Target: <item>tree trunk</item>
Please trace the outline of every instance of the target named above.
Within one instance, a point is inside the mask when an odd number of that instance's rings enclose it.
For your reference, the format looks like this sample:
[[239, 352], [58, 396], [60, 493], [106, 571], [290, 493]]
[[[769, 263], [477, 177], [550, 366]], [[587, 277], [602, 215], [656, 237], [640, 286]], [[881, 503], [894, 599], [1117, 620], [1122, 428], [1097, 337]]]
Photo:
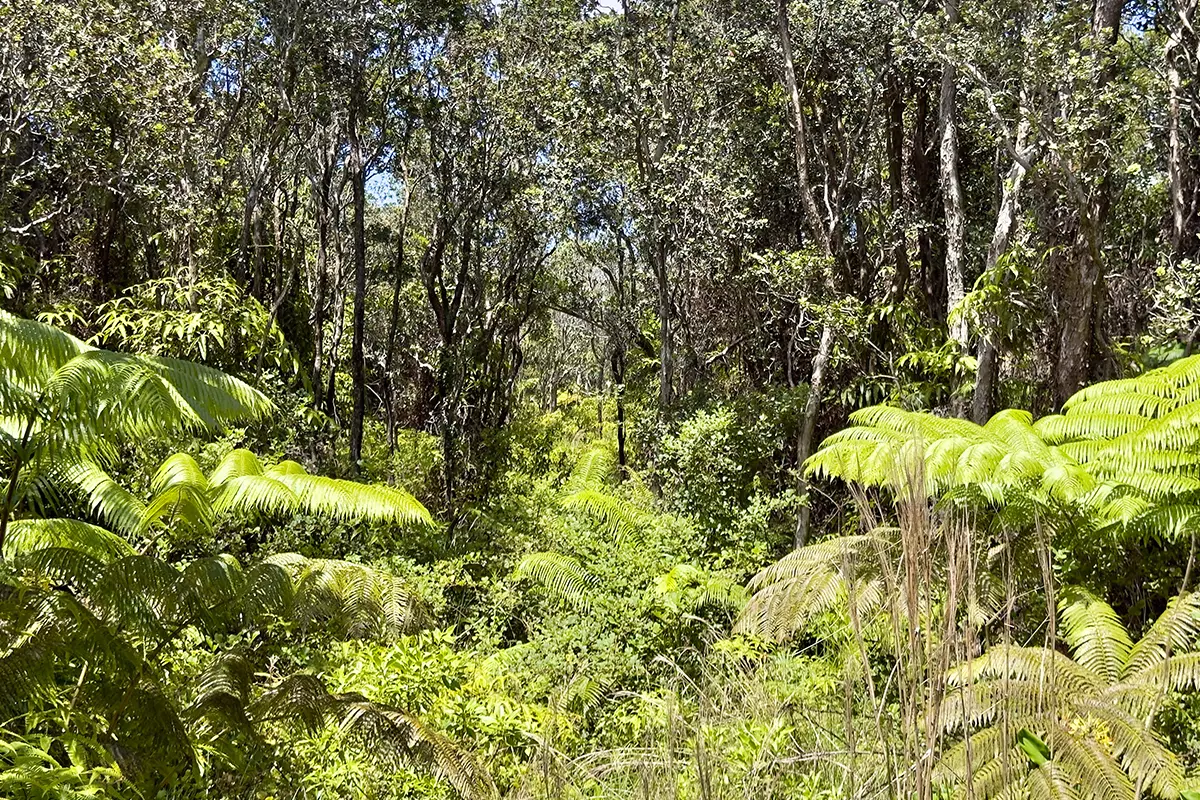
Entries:
[[794, 153], [800, 197], [810, 232], [820, 246], [821, 251], [828, 256], [832, 256], [832, 240], [818, 207], [808, 173], [807, 136], [807, 122], [802, 103], [795, 71], [788, 13], [787, 0], [779, 0], [777, 7], [777, 25], [783, 57], [785, 83], [794, 124]]
[[362, 101], [360, 89], [356, 80], [351, 103], [348, 125], [350, 148], [350, 166], [353, 172], [351, 179], [353, 195], [353, 218], [352, 222], [354, 281], [353, 324], [351, 365], [353, 384], [353, 403], [349, 442], [352, 473], [356, 475], [360, 472], [365, 411], [366, 381], [364, 342], [366, 280], [365, 206], [366, 167], [358, 127]]
[[672, 405], [674, 398], [673, 390], [674, 376], [674, 334], [672, 322], [672, 310], [670, 298], [670, 284], [666, 274], [665, 253], [661, 253], [656, 257], [655, 274], [657, 283], [660, 325], [660, 405], [664, 411]]
[[619, 340], [617, 344], [613, 349], [611, 360], [612, 376], [615, 392], [616, 414], [616, 426], [618, 469], [618, 479], [623, 480], [626, 474], [627, 468], [625, 415], [624, 393], [625, 389], [625, 363], [626, 357], [624, 340]]
[[813, 360], [812, 370], [797, 447], [798, 468], [801, 474], [800, 488], [805, 503], [801, 508], [797, 518], [794, 540], [794, 546], [798, 549], [807, 544], [811, 512], [808, 495], [808, 482], [804, 475], [804, 463], [811, 454], [812, 442], [815, 430], [815, 424], [819, 413], [821, 396], [823, 389], [825, 370], [833, 347], [833, 329], [827, 323], [823, 328], [817, 353]]
[[[966, 224], [963, 191], [959, 174], [959, 147], [956, 117], [956, 103], [958, 70], [949, 60], [942, 68], [939, 107], [940, 145], [940, 175], [944, 207], [946, 234], [945, 268], [947, 293], [947, 320], [949, 335], [965, 353], [968, 342], [967, 321], [961, 315], [954, 321], [950, 321], [950, 315], [965, 297], [964, 261]], [[944, 0], [944, 11], [951, 30], [960, 22], [957, 0]]]
[[324, 339], [329, 271], [330, 205], [330, 192], [333, 174], [332, 163], [321, 164], [321, 173], [319, 178], [314, 174], [310, 174], [310, 183], [315, 195], [316, 249], [315, 267], [316, 282], [309, 319], [313, 332], [313, 349], [311, 369], [311, 386], [314, 408], [320, 409], [322, 402], [324, 347]]
[[[1001, 198], [992, 237], [987, 254], [984, 269], [986, 274], [993, 274], [1002, 255], [1007, 251], [1018, 213], [1021, 188], [1027, 171], [1026, 166], [1034, 156], [1035, 146], [1026, 148], [1024, 143], [1031, 128], [1027, 119], [1022, 119], [1017, 134], [1015, 146], [1018, 154], [1009, 169], [1001, 190]], [[972, 405], [972, 420], [978, 424], [984, 424], [991, 415], [998, 365], [998, 320], [988, 317], [981, 332], [978, 355], [978, 369]]]
[[[777, 7], [777, 29], [783, 55], [785, 82], [793, 118], [794, 148], [798, 183], [802, 203], [810, 230], [825, 256], [832, 261], [834, 256], [832, 235], [821, 216], [808, 174], [807, 139], [807, 125], [795, 71], [786, 0], [779, 0]], [[824, 324], [817, 352], [813, 358], [809, 388], [797, 443], [798, 468], [801, 475], [798, 488], [805, 502], [798, 515], [793, 544], [798, 548], [807, 543], [811, 512], [808, 503], [808, 483], [803, 474], [803, 464], [811, 453], [817, 418], [819, 414], [825, 371], [833, 346], [833, 330], [829, 324]], [[826, 286], [827, 293], [833, 287]]]
[[[1103, 296], [1103, 252], [1104, 230], [1111, 200], [1111, 167], [1106, 145], [1093, 147], [1083, 163], [1083, 184], [1094, 188], [1076, 192], [1079, 202], [1075, 252], [1070, 254], [1062, 277], [1058, 311], [1059, 343], [1054, 380], [1055, 402], [1060, 405], [1083, 386], [1093, 375], [1098, 336], [1101, 332], [1101, 312]], [[1111, 51], [1117, 37], [1124, 0], [1097, 0], [1093, 9], [1092, 32], [1093, 46], [1100, 65], [1093, 95], [1101, 99], [1116, 70]], [[1111, 137], [1113, 108], [1101, 107], [1101, 123], [1088, 134], [1093, 143], [1105, 143]]]
[[904, 194], [904, 124], [904, 108], [902, 88], [897, 66], [893, 65], [887, 78], [887, 142], [890, 216], [890, 236], [892, 244], [893, 275], [888, 294], [888, 305], [895, 306], [905, 299], [911, 271], [908, 254], [906, 215], [907, 207]]
[[[1168, 158], [1169, 196], [1171, 208], [1171, 241], [1178, 257], [1189, 258], [1200, 254], [1200, 181], [1200, 159], [1188, 154], [1195, 151], [1195, 121], [1200, 114], [1200, 97], [1197, 92], [1197, 72], [1200, 68], [1200, 40], [1196, 28], [1197, 0], [1181, 0], [1175, 9], [1171, 32], [1163, 53], [1167, 69], [1168, 101]], [[1185, 119], [1193, 121], [1189, 132]]]

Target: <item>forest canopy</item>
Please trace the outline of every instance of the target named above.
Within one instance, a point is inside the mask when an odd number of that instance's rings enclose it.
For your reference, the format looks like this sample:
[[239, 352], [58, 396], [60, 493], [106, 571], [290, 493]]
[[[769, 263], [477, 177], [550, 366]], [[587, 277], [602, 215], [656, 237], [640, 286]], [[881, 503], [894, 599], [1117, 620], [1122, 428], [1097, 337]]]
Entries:
[[1200, 36], [1196, 0], [753, 0], [0, 0], [0, 798], [394, 798], [935, 800], [1200, 800], [1200, 130]]

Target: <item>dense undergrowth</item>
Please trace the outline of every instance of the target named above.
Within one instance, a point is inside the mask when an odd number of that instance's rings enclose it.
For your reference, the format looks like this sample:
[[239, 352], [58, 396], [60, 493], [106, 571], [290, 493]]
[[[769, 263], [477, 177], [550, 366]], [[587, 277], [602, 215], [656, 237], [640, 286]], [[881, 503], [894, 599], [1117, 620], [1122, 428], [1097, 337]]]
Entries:
[[5, 690], [0, 785], [12, 797], [845, 797], [894, 796], [1179, 797], [1198, 762], [1193, 691], [1200, 682], [1200, 595], [1192, 593], [1200, 486], [1199, 360], [1192, 357], [1134, 379], [1091, 386], [1053, 418], [1003, 411], [985, 425], [881, 406], [860, 412], [809, 461], [809, 471], [850, 481], [847, 504], [812, 543], [788, 552], [799, 499], [772, 467], [786, 442], [786, 398], [768, 416], [762, 399], [700, 408], [620, 465], [613, 426], [593, 398], [564, 395], [551, 413], [527, 408], [505, 432], [508, 456], [486, 499], [446, 521], [427, 511], [438, 450], [426, 435], [410, 432], [391, 449], [372, 425], [362, 474], [355, 480], [318, 476], [291, 458], [329, 464], [321, 421], [285, 392], [273, 400], [235, 379], [181, 362], [98, 351], [46, 325], [2, 316], [7, 482], [0, 603], [0, 678]]

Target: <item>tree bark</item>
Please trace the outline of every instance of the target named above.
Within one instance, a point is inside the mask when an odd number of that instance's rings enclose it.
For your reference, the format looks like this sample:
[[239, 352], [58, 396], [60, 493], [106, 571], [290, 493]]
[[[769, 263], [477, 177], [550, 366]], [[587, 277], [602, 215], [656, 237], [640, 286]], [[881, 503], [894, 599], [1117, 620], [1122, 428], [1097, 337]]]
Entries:
[[360, 472], [361, 464], [366, 391], [366, 378], [364, 344], [366, 281], [365, 198], [366, 165], [360, 137], [359, 124], [362, 103], [360, 77], [352, 91], [348, 126], [350, 150], [349, 159], [352, 172], [353, 210], [352, 228], [354, 279], [353, 322], [351, 365], [353, 384], [353, 403], [349, 442], [351, 470], [355, 476]]
[[674, 334], [670, 292], [671, 288], [667, 273], [665, 248], [656, 242], [653, 266], [658, 296], [660, 327], [660, 406], [664, 411], [672, 405], [674, 398]]
[[[776, 21], [784, 62], [784, 77], [794, 124], [794, 148], [798, 182], [802, 204], [811, 231], [824, 255], [833, 260], [833, 236], [821, 216], [808, 174], [807, 139], [806, 119], [795, 71], [788, 13], [787, 0], [778, 0]], [[808, 502], [808, 482], [803, 473], [804, 463], [811, 453], [817, 418], [819, 414], [825, 371], [833, 346], [833, 328], [826, 322], [822, 329], [819, 345], [812, 362], [811, 375], [797, 445], [798, 470], [800, 471], [799, 488], [805, 503], [798, 513], [793, 545], [798, 549], [807, 543], [811, 512]]]
[[1171, 214], [1171, 241], [1178, 257], [1189, 258], [1200, 254], [1200, 188], [1197, 184], [1200, 160], [1187, 154], [1194, 151], [1195, 124], [1189, 132], [1184, 118], [1194, 120], [1200, 115], [1200, 97], [1196, 96], [1197, 72], [1200, 68], [1200, 40], [1196, 27], [1197, 0], [1181, 0], [1174, 10], [1171, 31], [1163, 52], [1167, 70], [1168, 100], [1168, 167]]
[[[1021, 188], [1027, 172], [1026, 166], [1033, 158], [1036, 146], [1025, 147], [1030, 127], [1028, 120], [1023, 118], [1019, 126], [1015, 146], [1019, 156], [1013, 160], [1002, 186], [1000, 202], [992, 237], [989, 246], [984, 267], [985, 274], [993, 274], [1001, 257], [1008, 249], [1019, 208]], [[980, 336], [978, 355], [978, 369], [972, 404], [972, 420], [978, 424], [984, 424], [991, 415], [998, 365], [998, 320], [989, 317], [984, 323]]]
[[[1111, 201], [1111, 165], [1104, 146], [1094, 146], [1085, 160], [1083, 180], [1094, 188], [1081, 191], [1076, 238], [1076, 252], [1069, 255], [1062, 278], [1058, 312], [1059, 342], [1054, 383], [1055, 402], [1060, 405], [1093, 377], [1098, 335], [1102, 333], [1101, 313], [1104, 289], [1103, 242], [1105, 225]], [[1100, 63], [1094, 95], [1102, 98], [1115, 70], [1111, 49], [1117, 38], [1124, 0], [1095, 0], [1092, 23], [1092, 45], [1095, 49], [1095, 57]], [[1094, 143], [1106, 143], [1112, 132], [1112, 108], [1101, 107], [1102, 122], [1087, 134]]]
[[807, 146], [807, 121], [800, 95], [794, 64], [787, 0], [777, 0], [777, 25], [783, 57], [785, 83], [794, 124], [794, 153], [800, 198], [810, 233], [816, 240], [825, 255], [832, 256], [832, 243], [831, 236], [821, 215], [809, 177]]
[[818, 351], [812, 362], [812, 371], [797, 448], [798, 466], [801, 476], [799, 488], [804, 496], [804, 504], [798, 514], [793, 546], [797, 549], [807, 545], [811, 511], [808, 495], [809, 485], [804, 473], [804, 463], [810, 456], [816, 421], [820, 410], [821, 394], [823, 390], [825, 371], [833, 346], [833, 331], [831, 326], [827, 324], [823, 327]]
[[315, 264], [316, 282], [309, 319], [313, 330], [313, 349], [311, 369], [311, 383], [314, 408], [320, 409], [323, 384], [324, 339], [329, 265], [329, 193], [332, 181], [332, 164], [323, 165], [321, 177], [310, 176], [310, 182], [316, 194], [315, 213], [317, 244]]
[[907, 291], [911, 270], [908, 253], [906, 214], [907, 208], [904, 191], [904, 108], [902, 87], [897, 65], [892, 65], [887, 80], [887, 142], [891, 239], [892, 243], [893, 277], [888, 293], [888, 304], [895, 307], [903, 300]]
[[[945, 267], [947, 294], [947, 320], [949, 336], [965, 352], [968, 342], [967, 321], [961, 315], [952, 322], [950, 316], [965, 297], [964, 261], [966, 224], [963, 192], [959, 172], [959, 146], [956, 110], [958, 71], [955, 65], [948, 61], [943, 65], [939, 103], [940, 151], [940, 175], [943, 197], [946, 233]], [[944, 0], [944, 10], [948, 24], [952, 28], [960, 22], [957, 0]]]

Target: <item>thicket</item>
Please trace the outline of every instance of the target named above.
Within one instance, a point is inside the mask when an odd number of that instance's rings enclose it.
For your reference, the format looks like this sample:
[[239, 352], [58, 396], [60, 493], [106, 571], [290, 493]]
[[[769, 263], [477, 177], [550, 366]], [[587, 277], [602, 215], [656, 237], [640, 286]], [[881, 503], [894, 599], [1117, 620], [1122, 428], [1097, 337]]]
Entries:
[[420, 0], [0, 0], [0, 798], [671, 798], [1194, 800], [1200, 796], [1200, 354], [1200, 48], [1195, 0], [1008, 1]]

